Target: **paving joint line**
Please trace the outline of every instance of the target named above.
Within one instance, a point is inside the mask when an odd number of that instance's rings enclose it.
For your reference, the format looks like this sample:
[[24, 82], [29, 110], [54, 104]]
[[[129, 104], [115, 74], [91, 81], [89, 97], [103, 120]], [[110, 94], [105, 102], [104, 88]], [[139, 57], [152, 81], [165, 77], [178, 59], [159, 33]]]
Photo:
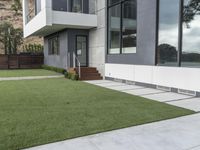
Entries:
[[99, 85], [109, 83], [113, 83], [111, 82], [106, 82], [98, 83], [94, 83], [86, 82], [88, 83], [96, 85]]
[[127, 85], [112, 85], [108, 86], [101, 86], [107, 88], [112, 87], [116, 87], [125, 86]]
[[192, 149], [200, 147], [200, 145], [195, 146], [184, 150], [192, 150]]
[[164, 101], [164, 103], [177, 102], [177, 101], [188, 100], [196, 97], [189, 97], [187, 98], [178, 99], [174, 100]]
[[139, 88], [130, 89], [120, 90], [123, 92], [134, 90], [143, 89], [147, 89], [144, 87], [145, 88], [140, 87], [142, 88], [137, 87]]
[[142, 96], [155, 95], [165, 93], [170, 93], [168, 92], [162, 91], [164, 92], [159, 92], [146, 94], [139, 95]]

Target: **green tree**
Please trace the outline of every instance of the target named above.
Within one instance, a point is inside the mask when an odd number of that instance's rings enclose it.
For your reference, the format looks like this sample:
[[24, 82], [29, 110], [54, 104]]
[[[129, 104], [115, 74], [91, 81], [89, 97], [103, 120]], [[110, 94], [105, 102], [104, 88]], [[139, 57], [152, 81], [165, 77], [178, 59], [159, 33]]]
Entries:
[[19, 46], [22, 44], [23, 40], [23, 33], [22, 29], [19, 28], [15, 29], [12, 24], [5, 22], [1, 24], [0, 25], [0, 41], [4, 46], [5, 54], [16, 54]]
[[183, 14], [183, 22], [185, 22], [188, 28], [190, 27], [189, 23], [193, 20], [195, 19], [193, 18], [197, 15], [200, 15], [200, 1], [198, 0], [189, 0], [187, 4], [185, 4]]
[[[22, 5], [20, 0], [14, 0], [12, 6], [11, 4], [11, 8], [14, 12], [15, 10], [15, 15], [19, 15], [19, 11], [22, 11]], [[21, 15], [21, 14], [20, 13], [20, 15]]]

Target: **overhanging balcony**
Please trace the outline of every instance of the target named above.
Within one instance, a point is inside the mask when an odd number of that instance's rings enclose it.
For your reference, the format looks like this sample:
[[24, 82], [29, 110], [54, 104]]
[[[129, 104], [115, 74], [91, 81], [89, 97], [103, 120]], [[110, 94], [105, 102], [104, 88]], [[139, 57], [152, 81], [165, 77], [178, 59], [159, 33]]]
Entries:
[[[38, 0], [39, 3], [40, 1], [40, 5], [33, 3], [37, 6], [40, 6], [39, 10], [36, 6], [33, 14], [32, 9], [30, 12], [28, 7], [30, 0], [23, 0], [23, 9], [24, 29], [24, 37], [33, 36], [46, 36], [53, 33], [67, 28], [80, 29], [90, 29], [96, 27], [97, 27], [97, 15], [96, 15], [94, 10], [95, 10], [94, 0], [90, 0], [87, 2], [94, 1], [90, 4], [87, 5], [94, 8], [88, 8], [88, 12], [76, 12], [62, 11], [54, 10], [52, 4], [53, 6], [52, 0]], [[32, 14], [29, 13], [32, 12]]]

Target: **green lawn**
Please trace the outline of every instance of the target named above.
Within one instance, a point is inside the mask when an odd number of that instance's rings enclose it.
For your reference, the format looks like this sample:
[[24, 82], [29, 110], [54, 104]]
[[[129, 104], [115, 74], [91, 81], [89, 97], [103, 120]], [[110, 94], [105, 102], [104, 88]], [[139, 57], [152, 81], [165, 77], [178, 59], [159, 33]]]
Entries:
[[194, 112], [184, 109], [153, 101], [147, 99], [118, 92], [77, 81], [75, 82], [62, 78], [58, 79], [33, 80], [25, 81], [10, 81], [0, 82], [0, 149], [5, 150], [20, 149], [63, 140], [83, 136], [101, 132], [133, 126], [171, 118], [173, 118], [194, 113]]
[[21, 70], [0, 70], [0, 78], [3, 77], [19, 77], [34, 76], [44, 76], [55, 75], [59, 75], [59, 74], [55, 72], [42, 69], [23, 69], [25, 70], [19, 69]]

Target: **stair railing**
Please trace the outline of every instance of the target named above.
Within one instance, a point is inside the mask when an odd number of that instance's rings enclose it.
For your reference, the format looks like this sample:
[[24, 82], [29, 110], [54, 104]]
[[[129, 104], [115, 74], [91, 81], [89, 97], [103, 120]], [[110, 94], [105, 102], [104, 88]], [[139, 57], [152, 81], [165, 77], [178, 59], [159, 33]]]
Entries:
[[74, 52], [73, 53], [73, 68], [76, 68], [76, 63], [77, 61], [78, 69], [78, 73], [80, 79], [81, 77], [81, 64], [78, 58]]

